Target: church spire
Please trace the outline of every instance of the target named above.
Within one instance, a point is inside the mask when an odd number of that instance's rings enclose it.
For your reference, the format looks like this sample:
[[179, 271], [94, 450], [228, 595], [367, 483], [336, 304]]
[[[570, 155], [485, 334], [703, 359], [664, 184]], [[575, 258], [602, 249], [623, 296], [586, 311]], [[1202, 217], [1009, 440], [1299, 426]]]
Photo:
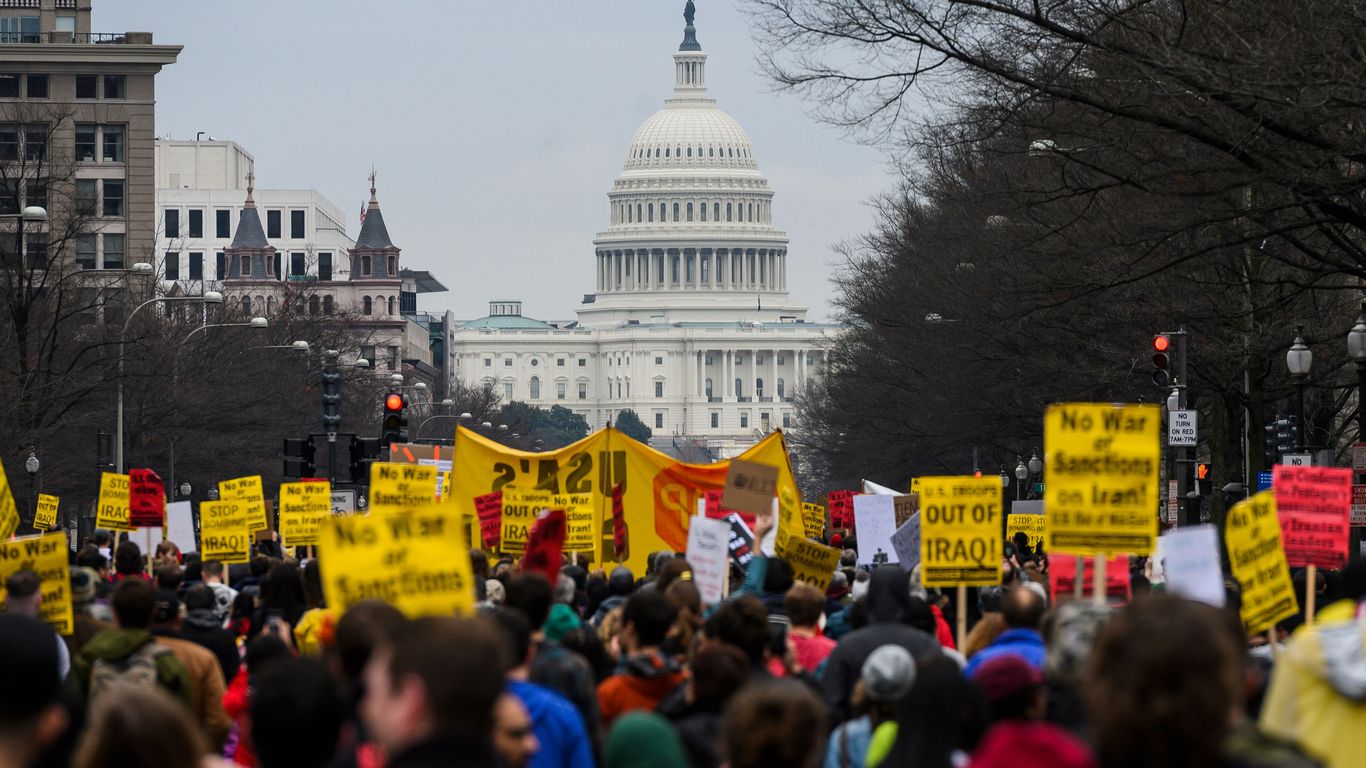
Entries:
[[695, 52], [700, 52], [702, 49], [696, 37], [696, 29], [694, 25], [695, 20], [696, 8], [693, 0], [687, 0], [683, 14], [685, 21], [684, 39], [678, 51]]
[[370, 199], [368, 205], [369, 209], [377, 209], [379, 205], [377, 198], [376, 182], [377, 174], [372, 166], [372, 171], [369, 177], [370, 185]]
[[247, 192], [244, 207], [249, 208], [254, 208], [255, 205], [253, 197], [254, 187], [254, 171], [249, 171], [246, 176], [247, 188]]

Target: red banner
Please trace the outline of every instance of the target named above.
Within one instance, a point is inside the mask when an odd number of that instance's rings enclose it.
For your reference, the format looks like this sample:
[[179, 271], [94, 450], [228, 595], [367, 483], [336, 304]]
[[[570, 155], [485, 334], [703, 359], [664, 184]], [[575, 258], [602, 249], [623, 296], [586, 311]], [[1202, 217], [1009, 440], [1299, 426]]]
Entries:
[[490, 550], [495, 549], [499, 546], [500, 538], [502, 507], [503, 502], [501, 490], [474, 497], [474, 502], [481, 532], [484, 548]]
[[[1076, 556], [1063, 554], [1052, 554], [1048, 560], [1049, 591], [1055, 601], [1075, 595]], [[1129, 566], [1129, 557], [1125, 555], [1117, 555], [1106, 560], [1106, 593], [1107, 601], [1125, 603], [1131, 602], [1132, 595]], [[1089, 600], [1094, 593], [1094, 558], [1088, 556], [1084, 558], [1083, 575], [1083, 596]]]
[[705, 515], [712, 519], [723, 520], [732, 514], [739, 515], [751, 529], [755, 524], [755, 515], [753, 514], [723, 507], [721, 501], [725, 491], [719, 490], [709, 490], [704, 492], [705, 508]]
[[129, 474], [129, 483], [130, 487], [129, 504], [130, 514], [129, 523], [132, 528], [158, 528], [164, 525], [165, 499], [164, 486], [160, 477], [151, 469], [130, 469]]
[[1273, 483], [1277, 510], [1282, 530], [1282, 540], [1289, 568], [1312, 565], [1326, 569], [1338, 569], [1345, 565], [1347, 557], [1352, 497], [1352, 470], [1344, 468], [1294, 466], [1279, 465], [1274, 468]]
[[624, 562], [629, 556], [629, 540], [627, 524], [625, 518], [623, 495], [622, 485], [617, 483], [612, 486], [612, 511], [613, 541], [615, 558], [619, 562]]
[[521, 565], [522, 571], [528, 573], [541, 573], [547, 577], [553, 587], [558, 579], [562, 563], [563, 546], [566, 534], [566, 515], [563, 509], [551, 509], [534, 523], [529, 533], [525, 552]]
[[854, 524], [853, 499], [855, 493], [850, 490], [830, 491], [827, 499], [832, 528], [841, 529], [851, 529]]

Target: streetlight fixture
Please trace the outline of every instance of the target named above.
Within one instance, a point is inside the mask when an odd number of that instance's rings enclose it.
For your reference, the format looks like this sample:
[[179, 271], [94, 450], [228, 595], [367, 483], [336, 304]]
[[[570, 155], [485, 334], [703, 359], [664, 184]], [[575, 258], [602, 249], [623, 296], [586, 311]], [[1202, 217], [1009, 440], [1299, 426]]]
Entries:
[[182, 482], [179, 487], [180, 498], [188, 498], [192, 492], [192, 487], [190, 483], [186, 482]]
[[1361, 313], [1347, 337], [1348, 355], [1357, 365], [1358, 389], [1358, 434], [1357, 443], [1366, 442], [1366, 303], [1363, 303]]
[[1028, 468], [1031, 476], [1037, 476], [1041, 475], [1043, 468], [1043, 463], [1038, 454], [1038, 450], [1036, 447], [1032, 453], [1031, 457], [1028, 462]]
[[41, 464], [36, 454], [36, 449], [31, 448], [28, 456], [25, 461], [25, 469], [29, 476], [30, 482], [29, 506], [30, 518], [30, 525], [36, 532], [36, 478], [41, 468]]
[[1298, 419], [1296, 442], [1296, 453], [1304, 453], [1306, 449], [1307, 426], [1305, 416], [1305, 406], [1304, 397], [1305, 383], [1312, 367], [1313, 357], [1312, 351], [1306, 344], [1302, 334], [1302, 326], [1296, 326], [1296, 338], [1286, 354], [1287, 367], [1297, 387]]
[[1015, 474], [1017, 481], [1017, 500], [1021, 500], [1024, 498], [1023, 494], [1024, 488], [1030, 476], [1030, 470], [1021, 456], [1017, 456], [1018, 463], [1015, 469]]

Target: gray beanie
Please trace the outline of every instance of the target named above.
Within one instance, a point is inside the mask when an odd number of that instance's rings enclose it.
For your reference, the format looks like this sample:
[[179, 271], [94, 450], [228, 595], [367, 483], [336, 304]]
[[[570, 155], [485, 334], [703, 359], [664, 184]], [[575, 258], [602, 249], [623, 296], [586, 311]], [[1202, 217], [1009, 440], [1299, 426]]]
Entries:
[[916, 675], [916, 667], [912, 655], [903, 647], [889, 644], [878, 647], [869, 655], [862, 668], [861, 675], [867, 696], [872, 700], [878, 702], [895, 702], [905, 697], [913, 686]]

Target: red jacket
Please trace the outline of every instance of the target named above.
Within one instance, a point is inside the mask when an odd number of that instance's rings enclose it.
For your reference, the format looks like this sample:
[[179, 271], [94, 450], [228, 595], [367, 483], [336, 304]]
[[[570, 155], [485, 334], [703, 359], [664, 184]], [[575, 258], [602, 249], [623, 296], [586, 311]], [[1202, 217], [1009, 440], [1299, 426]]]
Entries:
[[600, 683], [597, 690], [603, 726], [607, 727], [620, 715], [636, 710], [653, 711], [664, 697], [685, 680], [685, 673], [658, 653], [635, 655], [624, 660], [618, 672]]

